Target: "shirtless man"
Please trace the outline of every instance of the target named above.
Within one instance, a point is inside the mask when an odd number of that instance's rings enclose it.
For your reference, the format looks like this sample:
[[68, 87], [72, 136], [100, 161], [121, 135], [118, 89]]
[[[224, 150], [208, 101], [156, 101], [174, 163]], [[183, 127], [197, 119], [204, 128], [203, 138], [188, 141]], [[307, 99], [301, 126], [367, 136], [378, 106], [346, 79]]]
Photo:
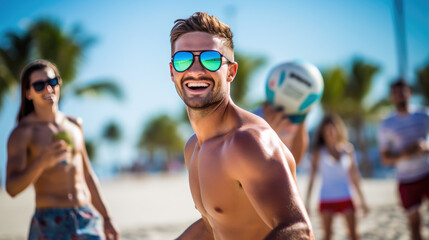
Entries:
[[[30, 185], [34, 186], [35, 192], [36, 210], [31, 222], [29, 239], [74, 239], [78, 238], [103, 239], [118, 239], [118, 234], [110, 218], [99, 192], [98, 181], [92, 169], [86, 152], [81, 120], [66, 116], [58, 110], [58, 102], [60, 94], [61, 77], [56, 67], [51, 63], [45, 60], [36, 60], [27, 65], [21, 73], [21, 104], [17, 119], [17, 125], [10, 135], [8, 142], [8, 155], [6, 189], [10, 196], [14, 197]], [[70, 136], [71, 146], [67, 145], [66, 141], [54, 139], [54, 135], [61, 132], [65, 132]], [[104, 225], [104, 233], [101, 219], [100, 214], [103, 219]]]
[[238, 65], [234, 60], [232, 34], [229, 27], [216, 18], [205, 13], [196, 12], [189, 19], [177, 19], [171, 31], [171, 42], [172, 60], [170, 64], [171, 77], [179, 95], [185, 103], [191, 124], [196, 134], [189, 139], [185, 147], [185, 159], [189, 174], [190, 188], [195, 205], [202, 217], [189, 227], [178, 239], [244, 239], [248, 240], [273, 239], [314, 239], [311, 224], [295, 182], [295, 163], [292, 155], [269, 125], [261, 118], [236, 106], [230, 98], [230, 85], [237, 72]]

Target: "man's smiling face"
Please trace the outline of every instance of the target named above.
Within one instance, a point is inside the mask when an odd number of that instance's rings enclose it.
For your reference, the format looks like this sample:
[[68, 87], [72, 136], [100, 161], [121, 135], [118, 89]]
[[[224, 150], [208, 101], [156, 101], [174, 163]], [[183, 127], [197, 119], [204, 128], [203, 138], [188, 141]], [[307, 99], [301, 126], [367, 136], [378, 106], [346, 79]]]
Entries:
[[[183, 72], [177, 72], [170, 62], [170, 69], [172, 80], [175, 84], [178, 93], [188, 107], [192, 109], [200, 109], [215, 105], [229, 95], [229, 87], [228, 83], [233, 79], [228, 77], [229, 71], [227, 60], [222, 57], [222, 64], [218, 71], [213, 72], [209, 71], [202, 66], [199, 61], [199, 56], [194, 56], [194, 62], [189, 68]], [[222, 39], [212, 34], [201, 32], [190, 32], [183, 35], [176, 40], [175, 45], [175, 52], [182, 51], [192, 51], [194, 55], [200, 55], [199, 51], [210, 50], [215, 50], [225, 55], [228, 59], [233, 59], [232, 50], [228, 50], [224, 45]]]

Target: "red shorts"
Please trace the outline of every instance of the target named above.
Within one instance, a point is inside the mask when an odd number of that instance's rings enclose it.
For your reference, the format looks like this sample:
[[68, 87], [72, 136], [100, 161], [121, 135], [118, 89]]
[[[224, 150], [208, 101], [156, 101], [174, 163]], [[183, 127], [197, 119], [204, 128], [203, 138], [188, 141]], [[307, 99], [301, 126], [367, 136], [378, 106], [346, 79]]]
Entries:
[[408, 183], [399, 183], [399, 192], [402, 204], [403, 207], [408, 211], [413, 210], [413, 208], [419, 207], [425, 197], [429, 199], [429, 175], [422, 179], [414, 182]]
[[342, 213], [346, 211], [347, 210], [354, 210], [354, 206], [352, 200], [350, 199], [344, 199], [346, 200], [333, 201], [325, 202], [327, 201], [322, 201], [319, 206], [319, 210], [320, 212], [327, 211], [335, 213]]

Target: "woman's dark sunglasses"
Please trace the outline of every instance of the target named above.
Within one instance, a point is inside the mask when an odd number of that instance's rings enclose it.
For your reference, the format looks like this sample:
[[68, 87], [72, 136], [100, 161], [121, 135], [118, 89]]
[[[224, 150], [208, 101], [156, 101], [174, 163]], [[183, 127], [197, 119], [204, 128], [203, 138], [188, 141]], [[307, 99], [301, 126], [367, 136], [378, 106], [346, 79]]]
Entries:
[[[209, 71], [214, 72], [220, 68], [222, 64], [222, 57], [224, 57], [229, 63], [233, 63], [229, 59], [222, 54], [217, 51], [213, 50], [207, 50], [205, 51], [179, 51], [175, 53], [171, 59], [174, 69], [178, 72], [183, 72], [190, 68], [194, 62], [195, 56], [199, 56], [199, 60], [200, 64]], [[194, 54], [193, 52], [200, 52], [199, 55]]]
[[58, 78], [56, 76], [55, 78], [49, 79], [48, 79], [44, 81], [43, 80], [37, 81], [31, 84], [31, 85], [34, 89], [36, 92], [40, 92], [44, 90], [46, 86], [46, 84], [48, 84], [52, 87], [54, 87], [59, 84]]

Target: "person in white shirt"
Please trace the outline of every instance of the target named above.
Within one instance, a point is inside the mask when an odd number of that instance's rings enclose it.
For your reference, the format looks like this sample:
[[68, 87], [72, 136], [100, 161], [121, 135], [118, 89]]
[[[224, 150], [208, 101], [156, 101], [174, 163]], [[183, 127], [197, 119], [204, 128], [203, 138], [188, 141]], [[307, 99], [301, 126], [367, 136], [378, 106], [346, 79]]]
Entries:
[[343, 215], [346, 221], [350, 239], [358, 239], [357, 222], [355, 214], [355, 207], [352, 198], [351, 186], [353, 186], [360, 199], [360, 205], [365, 215], [369, 210], [360, 185], [360, 176], [356, 161], [355, 153], [352, 144], [348, 141], [345, 127], [340, 117], [335, 114], [326, 114], [322, 120], [316, 134], [312, 151], [311, 162], [311, 169], [309, 183], [306, 198], [306, 206], [309, 211], [309, 206], [311, 194], [316, 173], [320, 173], [321, 179], [320, 200], [319, 209], [322, 220], [324, 235], [323, 239], [327, 240], [332, 239], [333, 232], [332, 227], [333, 218], [335, 214], [339, 214]]
[[378, 133], [380, 154], [383, 164], [388, 165], [395, 165], [399, 191], [402, 207], [405, 209], [411, 232], [412, 239], [422, 239], [421, 228], [421, 218], [419, 210], [424, 198], [429, 199], [429, 147], [427, 142], [429, 131], [429, 115], [427, 111], [421, 110], [414, 111], [409, 108], [409, 99], [411, 95], [410, 89], [407, 83], [404, 79], [400, 79], [391, 85], [390, 92], [391, 100], [397, 110], [381, 122]]

